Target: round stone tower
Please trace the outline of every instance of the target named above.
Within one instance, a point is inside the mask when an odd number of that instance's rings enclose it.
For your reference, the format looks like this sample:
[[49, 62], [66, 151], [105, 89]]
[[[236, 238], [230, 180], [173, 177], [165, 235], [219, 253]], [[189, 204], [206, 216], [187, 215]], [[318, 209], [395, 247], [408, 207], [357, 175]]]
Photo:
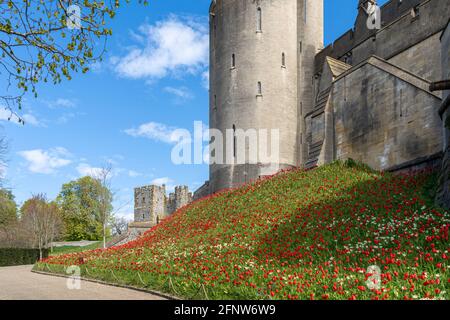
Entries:
[[210, 129], [216, 129], [223, 134], [223, 144], [217, 144], [218, 139], [214, 133], [212, 140], [210, 173], [210, 192], [214, 192], [246, 183], [266, 175], [274, 174], [280, 169], [302, 165], [303, 115], [312, 109], [313, 91], [314, 57], [323, 44], [323, 0], [215, 0], [210, 4]]

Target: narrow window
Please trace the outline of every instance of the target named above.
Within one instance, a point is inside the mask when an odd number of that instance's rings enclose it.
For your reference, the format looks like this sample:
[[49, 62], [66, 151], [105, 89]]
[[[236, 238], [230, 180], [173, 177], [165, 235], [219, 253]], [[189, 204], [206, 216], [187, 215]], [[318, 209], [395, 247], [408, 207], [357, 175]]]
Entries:
[[218, 96], [214, 95], [214, 109], [217, 109], [217, 97]]
[[411, 12], [412, 18], [417, 18], [420, 14], [420, 10], [419, 6], [417, 6], [413, 8]]
[[257, 32], [262, 32], [262, 10], [259, 6], [257, 9]]
[[232, 68], [235, 68], [236, 66], [236, 59], [235, 54], [232, 54]]
[[286, 56], [284, 52], [282, 54], [282, 66], [285, 67], [286, 65]]
[[143, 214], [142, 217], [143, 221], [145, 218], [145, 214]]
[[262, 95], [262, 83], [260, 82], [258, 82], [257, 89], [258, 95]]
[[215, 44], [216, 40], [216, 32], [217, 28], [216, 23], [216, 17], [214, 13], [211, 13], [211, 21], [213, 32], [212, 31], [213, 37], [213, 44]]
[[233, 156], [236, 157], [236, 152], [237, 154], [236, 149], [236, 127], [237, 126], [233, 125]]
[[299, 52], [302, 53], [302, 41], [300, 41], [299, 44]]

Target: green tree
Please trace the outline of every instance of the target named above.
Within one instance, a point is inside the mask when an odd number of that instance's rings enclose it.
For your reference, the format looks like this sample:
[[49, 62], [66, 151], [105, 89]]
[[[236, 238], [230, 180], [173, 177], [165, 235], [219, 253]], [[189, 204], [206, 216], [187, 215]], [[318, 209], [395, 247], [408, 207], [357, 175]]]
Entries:
[[[21, 98], [29, 90], [37, 96], [36, 86], [40, 81], [58, 83], [64, 78], [70, 80], [73, 74], [80, 71], [84, 73], [88, 71], [91, 64], [100, 61], [105, 51], [107, 38], [112, 35], [112, 29], [107, 27], [108, 20], [115, 16], [120, 4], [125, 1], [85, 0], [81, 1], [43, 0], [0, 0], [0, 67], [1, 83], [5, 84], [0, 90], [0, 106], [4, 105], [13, 114], [21, 105]], [[147, 0], [141, 0], [138, 2], [147, 4]]]
[[17, 206], [14, 200], [14, 197], [10, 190], [0, 189], [0, 226], [4, 227], [16, 222], [17, 222]]
[[7, 153], [8, 147], [6, 139], [4, 136], [0, 137], [0, 189], [2, 186], [2, 184], [4, 177], [6, 165], [6, 161], [5, 158]]
[[[113, 197], [105, 197], [109, 192], [97, 179], [87, 176], [63, 185], [61, 191], [56, 200], [61, 210], [65, 228], [65, 238], [70, 241], [79, 240], [101, 240], [103, 237], [102, 210], [105, 204], [103, 201], [107, 198], [111, 199]], [[110, 202], [108, 206], [112, 206]], [[107, 235], [110, 233], [107, 230]]]
[[112, 168], [111, 164], [103, 166], [100, 171], [96, 174], [95, 179], [101, 186], [98, 201], [99, 199], [99, 212], [98, 217], [102, 227], [103, 248], [106, 248], [106, 239], [109, 231], [108, 227], [113, 221], [112, 211], [113, 209], [112, 203], [113, 199], [113, 194], [111, 190], [111, 178], [113, 174]]
[[56, 237], [60, 235], [62, 229], [61, 216], [60, 210], [56, 204], [47, 200], [45, 196], [40, 194], [34, 196], [23, 204], [21, 208], [21, 223], [22, 227], [25, 230], [29, 231], [32, 236], [32, 245], [40, 249], [40, 257], [42, 260], [42, 250], [49, 247]]

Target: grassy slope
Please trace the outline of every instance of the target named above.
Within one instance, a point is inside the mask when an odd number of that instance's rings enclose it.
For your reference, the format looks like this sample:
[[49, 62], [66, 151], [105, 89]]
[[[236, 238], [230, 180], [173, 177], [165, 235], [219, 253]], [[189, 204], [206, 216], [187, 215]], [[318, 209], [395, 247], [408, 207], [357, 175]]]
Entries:
[[63, 254], [76, 253], [85, 251], [94, 250], [102, 247], [103, 243], [102, 241], [98, 241], [98, 242], [85, 246], [68, 246], [54, 247], [53, 252], [50, 253], [51, 256], [61, 255]]
[[[448, 229], [450, 217], [445, 211], [433, 208], [429, 195], [432, 191], [433, 180], [429, 173], [412, 176], [395, 176], [374, 172], [351, 162], [346, 164], [336, 163], [309, 172], [297, 171], [281, 174], [273, 178], [202, 200], [182, 209], [138, 240], [121, 247], [84, 253], [52, 257], [35, 268], [63, 272], [65, 265], [79, 264], [85, 276], [160, 290], [187, 298], [240, 299], [358, 299], [449, 298], [450, 282]], [[378, 265], [382, 271], [382, 289], [368, 290], [366, 269], [372, 265]]]

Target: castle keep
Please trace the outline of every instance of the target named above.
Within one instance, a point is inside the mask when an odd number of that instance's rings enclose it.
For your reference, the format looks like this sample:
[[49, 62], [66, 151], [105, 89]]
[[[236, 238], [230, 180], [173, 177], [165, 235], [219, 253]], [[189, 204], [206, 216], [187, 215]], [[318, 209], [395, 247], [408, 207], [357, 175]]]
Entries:
[[135, 188], [134, 195], [134, 222], [129, 225], [129, 229], [134, 229], [135, 233], [140, 233], [157, 224], [164, 218], [170, 215], [180, 208], [192, 202], [192, 193], [190, 193], [187, 186], [176, 186], [174, 192], [167, 197], [165, 185], [160, 186], [152, 185]]
[[[368, 8], [375, 4], [376, 0], [359, 0], [358, 13], [354, 27], [327, 47], [323, 48], [323, 0], [214, 0], [210, 8], [210, 127], [224, 132], [228, 129], [280, 129], [279, 168], [308, 167], [325, 164], [338, 159], [352, 158], [366, 163], [375, 169], [395, 171], [440, 164], [445, 142], [442, 121], [438, 111], [443, 101], [443, 92], [430, 92], [431, 82], [450, 78], [448, 67], [448, 41], [450, 10], [450, 0], [391, 0], [381, 7], [381, 29], [368, 28]], [[232, 187], [275, 173], [272, 163], [258, 161], [258, 163], [210, 164], [210, 180], [196, 192], [195, 198]], [[235, 136], [232, 140], [223, 144], [234, 144]]]

